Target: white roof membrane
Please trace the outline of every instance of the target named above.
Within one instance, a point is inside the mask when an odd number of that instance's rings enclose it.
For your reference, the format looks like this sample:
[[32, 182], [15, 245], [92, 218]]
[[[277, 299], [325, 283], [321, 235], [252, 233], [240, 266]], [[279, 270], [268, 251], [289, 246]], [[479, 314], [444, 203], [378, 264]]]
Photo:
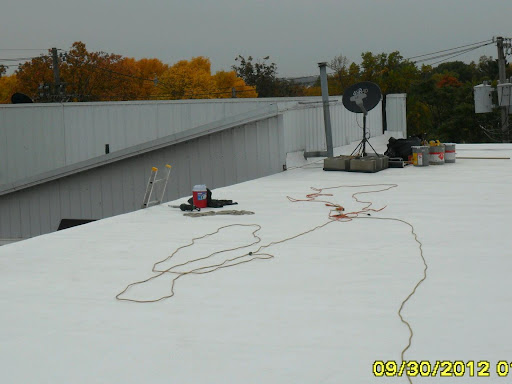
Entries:
[[[399, 361], [411, 333], [397, 314], [400, 306], [423, 276], [424, 265], [410, 227], [403, 222], [373, 218], [397, 218], [411, 223], [422, 245], [428, 276], [405, 304], [401, 313], [413, 330], [412, 344], [405, 353], [404, 360], [445, 361], [475, 361], [475, 377], [479, 360], [490, 361], [490, 378], [497, 378], [496, 365], [500, 360], [512, 360], [512, 338], [510, 327], [512, 284], [510, 277], [512, 262], [509, 219], [512, 214], [511, 160], [469, 159], [446, 165], [385, 170], [375, 174], [323, 171], [317, 162], [285, 172], [213, 191], [213, 199], [233, 199], [238, 205], [221, 208], [253, 211], [254, 215], [189, 218], [167, 205], [183, 203], [184, 199], [0, 247], [0, 362], [0, 381], [6, 383], [50, 382], [55, 383], [171, 383], [332, 383], [407, 382], [406, 377], [375, 377], [372, 368], [375, 361]], [[253, 231], [259, 228], [260, 243], [171, 269], [182, 273], [235, 258], [327, 223], [331, 208], [320, 202], [289, 202], [287, 196], [302, 200], [316, 188], [340, 187], [322, 191], [333, 195], [316, 197], [343, 206], [346, 212], [360, 211], [365, 205], [352, 199], [352, 194], [387, 188], [381, 185], [398, 185], [386, 191], [358, 195], [359, 200], [370, 201], [379, 212], [367, 211], [354, 220], [334, 222], [312, 232], [261, 249], [261, 259], [203, 274], [185, 274], [175, 281], [173, 298], [146, 304], [120, 301], [115, 298], [128, 284], [153, 277], [152, 266], [195, 238], [223, 229], [178, 251], [172, 258], [158, 265], [162, 270], [221, 251], [254, 243]], [[147, 283], [134, 286], [121, 297], [151, 301], [169, 294], [174, 274], [167, 273]], [[512, 145], [457, 146], [458, 156], [511, 157]], [[411, 377], [412, 382], [451, 381], [432, 372], [429, 377]], [[469, 365], [465, 365], [465, 377], [469, 377]], [[373, 143], [382, 149], [382, 141]]]

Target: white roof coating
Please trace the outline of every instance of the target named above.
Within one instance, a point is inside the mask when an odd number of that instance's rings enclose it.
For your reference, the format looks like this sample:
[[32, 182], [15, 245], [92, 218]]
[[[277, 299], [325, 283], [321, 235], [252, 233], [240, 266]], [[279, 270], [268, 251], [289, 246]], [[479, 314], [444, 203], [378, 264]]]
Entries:
[[[512, 214], [512, 161], [500, 159], [458, 159], [455, 164], [387, 170], [374, 174], [323, 171], [319, 163], [213, 191], [213, 198], [237, 200], [238, 205], [222, 208], [253, 211], [254, 215], [189, 218], [166, 204], [0, 247], [0, 383], [366, 383], [408, 382], [406, 377], [374, 377], [374, 361], [400, 361], [411, 334], [397, 311], [423, 276], [424, 264], [410, 227], [404, 222], [371, 218], [397, 218], [411, 223], [422, 245], [428, 276], [403, 306], [401, 314], [414, 331], [410, 348], [404, 352], [404, 361], [429, 361], [430, 377], [411, 377], [412, 382], [468, 382], [474, 361], [473, 375], [486, 373], [480, 361], [489, 361], [489, 377], [469, 381], [501, 382], [495, 369], [499, 361], [506, 361], [512, 378], [512, 335], [510, 328], [512, 293], [512, 252], [509, 221]], [[257, 229], [262, 242], [236, 251], [222, 253], [170, 270], [183, 272], [221, 263], [250, 252], [238, 262], [257, 256], [259, 247], [294, 236], [328, 222], [316, 231], [259, 250], [260, 259], [202, 274], [166, 273], [150, 282], [134, 286], [120, 297], [150, 301], [170, 294], [172, 279], [176, 278], [173, 297], [154, 303], [138, 303], [115, 300], [128, 284], [151, 277], [153, 265], [196, 238], [237, 223], [201, 240], [157, 266], [159, 270], [257, 241], [251, 234]], [[346, 212], [359, 211], [366, 205], [353, 200], [352, 193], [384, 189], [391, 184], [398, 185], [386, 191], [357, 195], [360, 200], [373, 202], [372, 208], [384, 210], [363, 212], [360, 219], [329, 222], [330, 206], [317, 202], [290, 202], [287, 196], [303, 200], [315, 188], [350, 186], [322, 191], [333, 195], [316, 197], [344, 206]], [[458, 157], [511, 157], [512, 145], [457, 145]], [[450, 374], [445, 363], [433, 374], [435, 364], [462, 360], [465, 379], [441, 377], [442, 372]], [[382, 151], [382, 139], [373, 141]]]

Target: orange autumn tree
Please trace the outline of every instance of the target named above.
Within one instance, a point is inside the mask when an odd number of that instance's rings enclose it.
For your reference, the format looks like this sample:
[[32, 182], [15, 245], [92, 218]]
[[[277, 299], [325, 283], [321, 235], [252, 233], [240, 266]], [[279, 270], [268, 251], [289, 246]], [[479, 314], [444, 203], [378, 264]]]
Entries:
[[86, 48], [85, 44], [77, 41], [65, 55], [60, 69], [61, 81], [66, 83], [66, 93], [70, 95], [72, 101], [78, 101], [126, 100], [134, 96], [132, 81], [128, 81], [126, 77], [118, 75], [116, 73], [123, 73], [122, 56], [114, 54], [109, 54], [102, 52], [89, 52]]
[[[63, 85], [62, 93], [66, 96], [61, 98], [70, 101], [96, 101], [148, 99], [155, 91], [155, 79], [167, 70], [169, 66], [156, 59], [146, 59], [136, 60], [132, 58], [125, 58], [120, 55], [101, 52], [89, 52], [83, 42], [75, 42], [67, 53], [60, 53], [60, 80]], [[28, 95], [37, 101], [62, 101], [56, 98], [50, 99], [44, 97], [44, 90], [39, 89], [41, 84], [51, 87], [54, 83], [52, 60], [49, 53], [33, 59], [19, 66], [16, 75], [18, 82], [17, 91]]]
[[119, 55], [100, 52], [88, 52], [83, 43], [73, 43], [72, 49], [66, 55], [61, 72], [63, 80], [70, 79], [67, 86], [67, 92], [71, 94], [74, 100], [79, 101], [137, 100], [150, 98], [155, 92], [158, 77], [162, 75], [169, 67], [157, 59], [145, 59], [137, 60]]
[[128, 58], [115, 54], [88, 51], [85, 44], [81, 42], [75, 42], [68, 52], [59, 51], [59, 64], [61, 88], [60, 93], [54, 86], [53, 61], [49, 52], [19, 66], [15, 74], [17, 80], [15, 92], [24, 93], [37, 102], [60, 101], [109, 101], [134, 100], [158, 98], [173, 99], [206, 98], [219, 98], [232, 97], [232, 88], [236, 89], [238, 97], [257, 97], [257, 93], [233, 72], [221, 71], [212, 76], [210, 59], [202, 56], [180, 61], [170, 67], [157, 59], [140, 59]]
[[53, 83], [52, 61], [50, 55], [42, 55], [22, 64], [21, 63], [15, 72], [15, 76], [17, 80], [17, 85], [14, 91], [26, 94], [35, 101], [40, 98], [40, 84], [48, 84]]

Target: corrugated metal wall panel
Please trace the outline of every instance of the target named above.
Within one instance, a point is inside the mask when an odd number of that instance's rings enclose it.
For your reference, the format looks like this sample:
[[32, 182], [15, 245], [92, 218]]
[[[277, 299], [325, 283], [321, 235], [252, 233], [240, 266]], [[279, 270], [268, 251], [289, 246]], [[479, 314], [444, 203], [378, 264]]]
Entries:
[[[284, 137], [287, 152], [303, 150], [321, 150], [326, 148], [321, 97], [302, 98], [198, 100], [103, 103], [82, 103], [19, 105], [0, 105], [0, 185], [96, 157], [104, 154], [105, 144], [109, 144], [112, 152], [199, 126], [260, 108], [266, 105], [277, 104], [284, 117], [283, 122], [285, 128]], [[332, 97], [331, 109], [334, 145], [339, 146], [360, 139], [354, 115], [344, 109], [339, 98]], [[378, 134], [381, 124], [381, 113], [378, 106], [369, 113], [368, 122], [372, 134]], [[393, 98], [389, 95], [390, 115], [402, 124], [406, 120], [400, 119], [405, 107], [400, 104], [394, 109]], [[373, 127], [379, 128], [374, 132]]]
[[[50, 108], [37, 108], [27, 109], [23, 108], [1, 109], [0, 146], [0, 184], [7, 180], [11, 181], [25, 177], [25, 169], [53, 169], [60, 166], [64, 160], [62, 140], [64, 133], [61, 109], [57, 106]], [[55, 148], [55, 150], [48, 150], [48, 148]]]
[[152, 166], [157, 166], [160, 170], [159, 178], [165, 175], [165, 164], [169, 163], [173, 166], [169, 183], [165, 195], [165, 201], [173, 200], [181, 196], [190, 196], [193, 184], [206, 184], [211, 188], [216, 188], [253, 179], [282, 171], [285, 158], [280, 124], [278, 116], [247, 124], [133, 157], [5, 195], [0, 196], [0, 238], [26, 238], [56, 230], [61, 219], [65, 218], [86, 219], [98, 219], [139, 209], [140, 207]]
[[258, 109], [275, 101], [249, 99], [227, 99], [223, 100], [204, 100], [136, 102], [118, 103], [76, 103], [56, 104], [0, 105], [0, 185], [4, 184], [99, 156], [105, 153], [105, 144], [109, 144], [111, 152], [119, 150], [229, 117]]

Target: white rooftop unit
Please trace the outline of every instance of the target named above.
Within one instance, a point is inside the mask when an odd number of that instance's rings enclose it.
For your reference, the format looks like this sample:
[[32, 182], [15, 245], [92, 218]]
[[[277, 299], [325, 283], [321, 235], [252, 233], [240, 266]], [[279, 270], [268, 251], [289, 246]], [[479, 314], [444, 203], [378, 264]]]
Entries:
[[486, 81], [484, 83], [474, 87], [474, 95], [475, 113], [487, 113], [492, 112], [493, 107], [492, 102], [492, 93], [494, 90]]
[[498, 84], [497, 88], [498, 94], [498, 101], [499, 105], [503, 107], [510, 106], [512, 105], [512, 83], [510, 82], [506, 82], [508, 83]]

